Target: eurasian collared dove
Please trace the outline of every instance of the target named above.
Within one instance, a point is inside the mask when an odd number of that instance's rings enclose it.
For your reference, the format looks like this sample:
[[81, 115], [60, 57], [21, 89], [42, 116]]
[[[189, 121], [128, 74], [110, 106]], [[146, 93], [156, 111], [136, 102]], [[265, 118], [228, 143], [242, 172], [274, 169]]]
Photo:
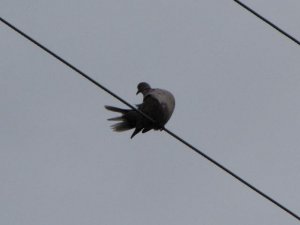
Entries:
[[151, 88], [149, 84], [144, 82], [140, 82], [137, 87], [138, 90], [136, 94], [143, 93], [143, 102], [136, 107], [155, 121], [153, 122], [146, 118], [138, 112], [134, 110], [130, 109], [123, 109], [111, 106], [105, 106], [106, 109], [115, 112], [123, 114], [119, 117], [115, 117], [107, 120], [114, 121], [121, 121], [111, 126], [114, 131], [120, 132], [128, 130], [135, 128], [135, 129], [131, 137], [132, 138], [141, 131], [144, 133], [152, 129], [157, 130], [162, 130], [167, 122], [170, 118], [174, 110], [175, 106], [175, 100], [173, 95], [169, 91], [161, 89], [155, 88], [156, 89]]

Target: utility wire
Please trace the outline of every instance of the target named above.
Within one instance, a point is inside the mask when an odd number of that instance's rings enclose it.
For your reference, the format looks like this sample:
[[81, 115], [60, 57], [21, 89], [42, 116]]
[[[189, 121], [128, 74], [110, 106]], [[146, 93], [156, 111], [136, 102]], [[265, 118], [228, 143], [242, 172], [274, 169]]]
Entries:
[[241, 6], [252, 13], [253, 14], [278, 31], [293, 41], [297, 44], [300, 45], [300, 41], [295, 38], [280, 28], [276, 25], [265, 18], [249, 7], [243, 3], [238, 0], [234, 0], [234, 2], [238, 3]]
[[[53, 52], [35, 40], [1, 17], [0, 16], [0, 20], [5, 24], [18, 33], [51, 55], [72, 69], [102, 89], [109, 94], [116, 98], [123, 103], [132, 109], [138, 112], [146, 118], [153, 122], [154, 120], [145, 114], [141, 111], [137, 109], [117, 95], [102, 85], [74, 66]], [[296, 214], [275, 200], [249, 183], [245, 180], [228, 169], [227, 168], [198, 149], [166, 128], [163, 128], [163, 130], [176, 139], [181, 142], [188, 147], [208, 160], [212, 163], [226, 172], [254, 191], [260, 195], [273, 203], [280, 208], [288, 213], [295, 218], [300, 221], [300, 217]]]
[[61, 62], [69, 67], [73, 70], [75, 71], [94, 84], [102, 89], [106, 92], [114, 97], [132, 109], [137, 111], [143, 115], [144, 117], [148, 119], [152, 122], [154, 122], [154, 120], [147, 115], [141, 111], [137, 109], [130, 104], [114, 93], [107, 88], [96, 81], [79, 69], [74, 66], [70, 63], [56, 54], [52, 51], [35, 40], [10, 23], [1, 17], [0, 18], [1, 22], [2, 22], [21, 35], [42, 49], [57, 59]]

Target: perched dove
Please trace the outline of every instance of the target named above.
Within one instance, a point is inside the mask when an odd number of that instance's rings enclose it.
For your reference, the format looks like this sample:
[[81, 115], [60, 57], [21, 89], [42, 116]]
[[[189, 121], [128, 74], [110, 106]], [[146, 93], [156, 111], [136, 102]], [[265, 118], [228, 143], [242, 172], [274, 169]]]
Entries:
[[131, 109], [121, 109], [116, 107], [110, 106], [105, 106], [106, 109], [115, 112], [121, 113], [121, 116], [112, 118], [107, 120], [114, 121], [121, 121], [111, 126], [113, 130], [119, 132], [129, 130], [135, 128], [135, 129], [131, 137], [132, 138], [141, 131], [144, 133], [152, 129], [157, 130], [162, 130], [167, 122], [170, 118], [174, 110], [175, 106], [175, 100], [173, 95], [169, 91], [161, 89], [155, 88], [156, 89], [151, 88], [149, 84], [144, 82], [140, 82], [137, 87], [138, 90], [136, 94], [143, 93], [143, 103], [138, 105], [137, 104], [137, 108], [144, 113], [154, 120], [155, 122], [151, 121], [136, 111]]

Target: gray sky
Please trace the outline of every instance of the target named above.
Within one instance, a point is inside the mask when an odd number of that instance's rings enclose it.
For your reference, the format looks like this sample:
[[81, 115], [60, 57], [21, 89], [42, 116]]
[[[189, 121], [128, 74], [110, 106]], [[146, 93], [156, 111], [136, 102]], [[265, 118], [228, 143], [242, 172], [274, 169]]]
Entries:
[[[178, 0], [130, 0], [90, 0], [84, 1], [38, 0], [1, 0], [0, 15], [133, 104], [141, 102], [141, 96], [135, 96], [137, 82], [148, 81], [152, 86], [170, 90], [176, 97], [176, 110], [167, 127], [296, 213], [300, 214], [300, 155], [299, 151], [300, 141], [300, 72], [299, 64], [300, 47], [243, 9], [231, 0], [182, 1]], [[131, 132], [113, 133], [107, 119], [114, 115], [102, 107], [107, 104], [123, 107], [125, 106], [5, 26], [0, 23], [0, 67], [1, 71], [0, 88], [0, 224], [11, 225], [96, 225], [100, 224], [119, 225], [156, 225], [160, 224], [189, 225], [241, 224], [246, 225], [297, 225], [298, 221], [234, 179], [165, 133], [153, 131], [130, 140]], [[300, 38], [300, 2], [296, 0], [245, 1], [243, 1], [296, 37]]]

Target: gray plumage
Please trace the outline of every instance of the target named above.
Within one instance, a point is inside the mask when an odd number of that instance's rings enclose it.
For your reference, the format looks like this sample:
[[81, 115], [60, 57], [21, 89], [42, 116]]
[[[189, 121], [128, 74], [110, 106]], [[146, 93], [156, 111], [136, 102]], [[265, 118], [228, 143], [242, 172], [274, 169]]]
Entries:
[[138, 89], [137, 94], [142, 93], [143, 95], [143, 102], [137, 106], [138, 109], [147, 115], [156, 122], [153, 122], [146, 118], [142, 115], [136, 111], [131, 109], [121, 109], [116, 107], [110, 106], [105, 106], [106, 109], [114, 112], [121, 113], [121, 116], [108, 119], [108, 120], [113, 121], [120, 121], [117, 123], [112, 125], [112, 129], [117, 132], [120, 132], [136, 128], [130, 138], [132, 138], [141, 131], [144, 133], [152, 129], [157, 130], [162, 130], [170, 118], [174, 110], [175, 106], [175, 100], [173, 95], [169, 91], [161, 89], [156, 88], [152, 89], [148, 83], [142, 82], [138, 84], [137, 89]]

